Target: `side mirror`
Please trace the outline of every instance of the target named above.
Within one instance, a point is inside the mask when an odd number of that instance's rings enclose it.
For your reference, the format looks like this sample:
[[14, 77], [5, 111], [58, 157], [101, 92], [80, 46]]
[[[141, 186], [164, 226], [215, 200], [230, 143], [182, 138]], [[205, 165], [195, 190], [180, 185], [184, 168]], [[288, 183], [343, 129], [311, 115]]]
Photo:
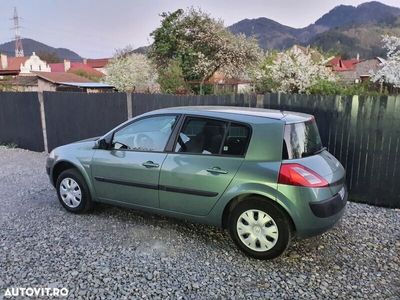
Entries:
[[111, 146], [113, 135], [113, 133], [111, 133], [98, 140], [97, 141], [95, 145], [95, 148], [98, 149], [102, 149], [106, 150], [110, 148]]
[[107, 143], [107, 141], [103, 138], [99, 140], [98, 140], [97, 144], [97, 148], [100, 149], [108, 149], [109, 143]]

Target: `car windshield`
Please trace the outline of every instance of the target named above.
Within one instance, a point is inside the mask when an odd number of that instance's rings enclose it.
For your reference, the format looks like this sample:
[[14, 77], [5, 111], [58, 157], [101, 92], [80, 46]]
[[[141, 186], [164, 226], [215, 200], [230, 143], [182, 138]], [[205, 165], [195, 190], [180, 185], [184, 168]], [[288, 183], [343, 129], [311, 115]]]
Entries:
[[284, 139], [283, 146], [283, 159], [295, 159], [310, 156], [320, 152], [323, 148], [318, 129], [314, 118], [306, 122], [297, 123], [289, 124], [285, 125]]

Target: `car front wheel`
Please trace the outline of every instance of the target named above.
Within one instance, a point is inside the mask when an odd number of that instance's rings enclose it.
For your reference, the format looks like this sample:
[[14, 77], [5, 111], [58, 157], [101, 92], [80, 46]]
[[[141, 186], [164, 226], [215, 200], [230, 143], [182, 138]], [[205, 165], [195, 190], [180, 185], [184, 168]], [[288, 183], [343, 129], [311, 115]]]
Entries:
[[92, 202], [88, 188], [86, 183], [83, 177], [77, 170], [73, 169], [67, 169], [60, 174], [57, 180], [56, 186], [58, 197], [60, 202], [67, 211], [75, 213], [81, 213], [89, 211], [92, 207]]
[[291, 225], [290, 221], [284, 212], [275, 204], [258, 197], [251, 197], [237, 204], [233, 209], [230, 215], [229, 222], [229, 228], [231, 236], [237, 246], [249, 256], [259, 259], [271, 259], [281, 255], [289, 246], [291, 238]]

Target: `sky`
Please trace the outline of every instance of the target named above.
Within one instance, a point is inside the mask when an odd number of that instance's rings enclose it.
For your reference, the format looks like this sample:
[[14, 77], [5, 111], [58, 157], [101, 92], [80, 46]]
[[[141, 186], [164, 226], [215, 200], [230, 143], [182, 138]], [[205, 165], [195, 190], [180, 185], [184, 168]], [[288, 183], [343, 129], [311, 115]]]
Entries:
[[[116, 49], [131, 45], [135, 48], [151, 44], [150, 33], [160, 25], [160, 13], [166, 11], [173, 11], [179, 8], [198, 7], [211, 14], [214, 18], [222, 19], [227, 26], [246, 18], [266, 17], [286, 25], [298, 28], [307, 26], [336, 6], [342, 4], [355, 6], [367, 1], [351, 0], [232, 0], [228, 1], [218, 0], [188, 1], [176, 0], [51, 0], [1, 0], [0, 9], [0, 44], [13, 39], [12, 22], [13, 10], [16, 6], [21, 19], [21, 37], [34, 39], [54, 47], [62, 47], [71, 49], [83, 57], [90, 58], [110, 57]], [[379, 2], [389, 5], [400, 7], [400, 0], [383, 0]]]

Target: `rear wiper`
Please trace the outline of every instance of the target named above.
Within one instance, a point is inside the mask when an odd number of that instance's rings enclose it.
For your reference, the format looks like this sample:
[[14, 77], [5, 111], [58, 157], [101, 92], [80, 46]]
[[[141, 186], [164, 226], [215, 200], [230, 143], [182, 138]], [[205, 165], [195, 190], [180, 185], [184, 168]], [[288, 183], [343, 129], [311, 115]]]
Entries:
[[318, 154], [328, 149], [326, 148], [328, 147], [323, 147], [318, 150], [314, 152], [314, 156], [316, 154]]

